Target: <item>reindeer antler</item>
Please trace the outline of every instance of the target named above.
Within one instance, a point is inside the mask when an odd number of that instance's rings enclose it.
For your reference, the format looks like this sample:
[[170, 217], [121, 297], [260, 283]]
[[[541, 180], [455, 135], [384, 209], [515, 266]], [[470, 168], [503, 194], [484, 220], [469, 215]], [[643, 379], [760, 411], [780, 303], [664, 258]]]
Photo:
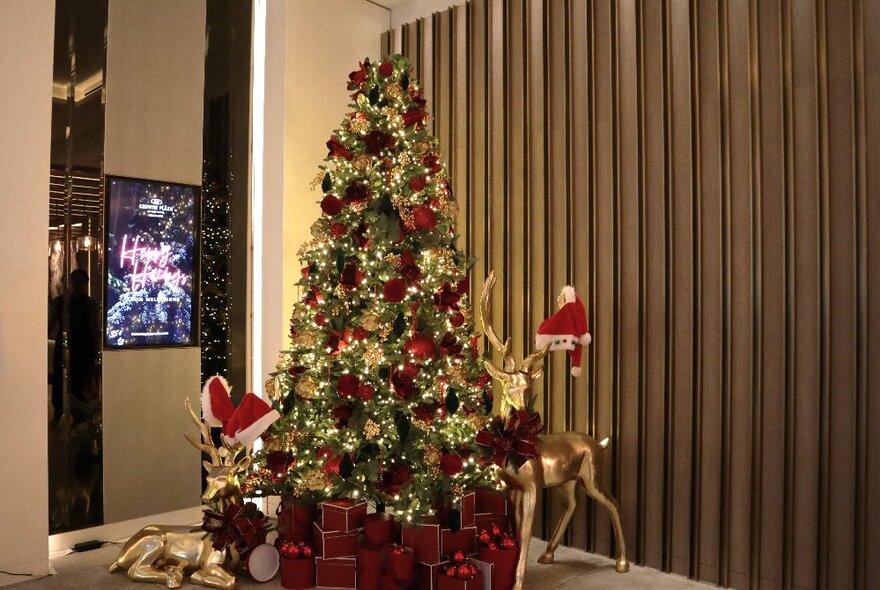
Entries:
[[[550, 350], [551, 345], [549, 342], [544, 348], [527, 356], [521, 364], [519, 370], [530, 375], [533, 381], [542, 376], [544, 371], [543, 360], [546, 357]], [[531, 365], [538, 363], [541, 365], [533, 369]]]
[[192, 420], [198, 427], [201, 433], [202, 441], [201, 444], [184, 432], [184, 436], [188, 442], [198, 449], [210, 456], [212, 465], [218, 466], [222, 464], [222, 458], [219, 449], [215, 447], [212, 440], [209, 426], [197, 416], [193, 410], [189, 398], [185, 398], [185, 404], [186, 408]]
[[484, 285], [481, 296], [480, 308], [481, 314], [481, 324], [486, 337], [495, 349], [500, 352], [503, 358], [503, 370], [509, 373], [514, 370], [515, 360], [509, 351], [510, 347], [510, 338], [507, 338], [503, 344], [490, 323], [490, 297], [491, 291], [496, 281], [494, 271], [491, 271], [488, 276]]

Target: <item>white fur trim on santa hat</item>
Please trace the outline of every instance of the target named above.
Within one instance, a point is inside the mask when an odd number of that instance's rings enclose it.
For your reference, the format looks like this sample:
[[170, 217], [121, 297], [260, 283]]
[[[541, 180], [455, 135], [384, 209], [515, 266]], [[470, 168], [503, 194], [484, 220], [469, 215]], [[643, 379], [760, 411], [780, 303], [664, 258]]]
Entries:
[[561, 295], [565, 302], [566, 303], [572, 303], [576, 301], [576, 293], [574, 287], [570, 286], [565, 286], [561, 291]]
[[535, 340], [537, 349], [542, 349], [549, 344], [551, 345], [550, 350], [573, 350], [577, 343], [577, 338], [571, 334], [537, 334]]
[[222, 376], [216, 375], [209, 378], [205, 383], [201, 392], [201, 407], [204, 420], [210, 427], [219, 427], [223, 425], [222, 421], [213, 413], [212, 406], [210, 388], [212, 381], [219, 380], [228, 393], [232, 390], [227, 381]]
[[269, 426], [281, 417], [279, 412], [273, 409], [255, 421], [249, 426], [237, 432], [233, 437], [229, 437], [232, 442], [237, 442], [247, 446], [251, 446], [255, 440], [263, 434]]
[[582, 345], [589, 345], [591, 342], [591, 337], [590, 333], [586, 333], [580, 337], [579, 343]]

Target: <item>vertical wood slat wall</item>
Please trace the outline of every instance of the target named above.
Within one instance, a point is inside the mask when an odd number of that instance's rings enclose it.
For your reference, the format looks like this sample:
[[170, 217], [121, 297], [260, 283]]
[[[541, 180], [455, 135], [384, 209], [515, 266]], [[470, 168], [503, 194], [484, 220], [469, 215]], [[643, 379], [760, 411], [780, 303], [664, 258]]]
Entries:
[[[461, 208], [462, 246], [479, 260], [473, 272], [473, 291], [479, 293], [489, 268], [500, 276], [493, 300], [494, 324], [512, 337], [518, 357], [529, 353], [537, 323], [552, 312], [555, 295], [564, 284], [574, 284], [587, 304], [593, 337], [581, 379], [569, 379], [563, 354], [552, 357], [536, 399], [550, 431], [576, 429], [613, 440], [606, 475], [621, 506], [628, 543], [636, 562], [735, 588], [871, 588], [880, 577], [880, 171], [880, 3], [867, 0], [473, 0], [385, 34], [383, 48], [408, 54], [424, 87]], [[609, 519], [583, 496], [565, 542], [587, 550], [609, 553], [614, 547]], [[547, 536], [562, 508], [545, 492], [535, 531]]]

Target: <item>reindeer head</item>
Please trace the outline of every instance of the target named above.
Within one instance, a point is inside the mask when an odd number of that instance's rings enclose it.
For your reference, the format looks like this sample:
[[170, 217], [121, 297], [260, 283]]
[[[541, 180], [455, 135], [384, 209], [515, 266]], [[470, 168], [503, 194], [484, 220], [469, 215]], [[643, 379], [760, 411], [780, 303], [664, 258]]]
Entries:
[[491, 325], [490, 320], [490, 292], [496, 281], [494, 271], [488, 275], [481, 296], [481, 321], [484, 333], [491, 344], [503, 356], [502, 367], [495, 366], [491, 361], [485, 360], [484, 365], [488, 373], [502, 384], [502, 397], [497, 413], [502, 416], [506, 416], [511, 406], [517, 410], [525, 408], [530, 401], [530, 391], [532, 383], [544, 374], [543, 360], [549, 350], [549, 345], [541, 350], [526, 357], [517, 368], [515, 359], [510, 352], [510, 338], [506, 339], [503, 344]]
[[207, 472], [206, 481], [206, 487], [201, 499], [204, 504], [218, 502], [222, 511], [230, 503], [242, 504], [242, 495], [238, 475], [249, 467], [252, 458], [249, 454], [237, 460], [237, 455], [244, 450], [244, 446], [239, 444], [230, 446], [224, 439], [221, 447], [217, 447], [213, 444], [209, 426], [199, 419], [192, 409], [190, 401], [187, 397], [185, 404], [190, 416], [201, 432], [202, 442], [200, 443], [186, 434], [184, 436], [193, 446], [209, 455], [211, 461], [202, 461]]

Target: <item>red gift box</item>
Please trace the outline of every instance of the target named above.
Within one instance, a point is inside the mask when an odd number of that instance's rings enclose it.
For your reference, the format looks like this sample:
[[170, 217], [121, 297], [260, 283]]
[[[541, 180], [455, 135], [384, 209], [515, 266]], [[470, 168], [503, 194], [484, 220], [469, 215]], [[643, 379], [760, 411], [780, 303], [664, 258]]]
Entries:
[[312, 525], [315, 520], [315, 506], [311, 504], [295, 504], [284, 499], [279, 505], [276, 512], [277, 518], [277, 526], [278, 536], [285, 540], [297, 541], [302, 540], [311, 542], [313, 531]]
[[284, 588], [295, 590], [303, 590], [311, 588], [315, 586], [315, 562], [314, 558], [302, 559], [294, 559], [282, 557], [280, 561], [281, 583]]
[[491, 532], [492, 525], [498, 525], [501, 529], [502, 533], [509, 533], [513, 531], [511, 517], [509, 516], [502, 516], [491, 514], [477, 514], [475, 518], [475, 526], [478, 535], [483, 530], [487, 530]]
[[481, 545], [478, 550], [478, 560], [489, 563], [493, 565], [491, 590], [510, 590], [515, 580], [516, 568], [519, 555], [519, 549], [497, 549], [493, 550]]
[[420, 525], [408, 525], [403, 527], [402, 536], [402, 544], [414, 549], [416, 560], [428, 564], [435, 564], [441, 562], [441, 527], [439, 522], [435, 519], [427, 517]]
[[459, 527], [465, 527], [474, 526], [476, 499], [475, 493], [471, 492], [462, 496], [455, 505], [447, 501], [438, 500], [435, 504], [437, 511], [437, 515], [441, 523], [445, 525], [449, 525], [449, 513], [452, 508], [458, 508], [460, 516]]
[[357, 557], [349, 557], [347, 558], [334, 558], [330, 559], [318, 558], [315, 559], [315, 584], [320, 587], [357, 589]]
[[352, 557], [357, 555], [359, 534], [356, 530], [355, 532], [329, 531], [325, 530], [317, 523], [313, 523], [315, 551], [316, 555], [327, 559], [343, 557]]
[[367, 506], [366, 502], [362, 502], [355, 504], [353, 500], [349, 499], [341, 499], [328, 501], [321, 504], [322, 512], [322, 528], [326, 531], [334, 531], [351, 532], [361, 527], [366, 514]]
[[416, 590], [438, 590], [438, 579], [442, 572], [442, 568], [449, 563], [447, 562], [432, 564], [421, 562], [417, 562], [415, 567], [416, 573], [415, 583], [412, 587]]
[[483, 581], [482, 572], [478, 571], [473, 577], [467, 580], [463, 580], [456, 577], [451, 577], [442, 572], [438, 577], [438, 583], [437, 590], [483, 590]]
[[367, 544], [376, 547], [382, 547], [390, 544], [394, 542], [396, 538], [396, 524], [391, 514], [384, 513], [375, 513], [366, 515], [363, 520], [364, 534], [364, 539]]
[[493, 492], [486, 490], [477, 490], [475, 493], [475, 512], [478, 514], [494, 514], [503, 516], [512, 515], [510, 504], [506, 495], [502, 493]]
[[492, 581], [494, 577], [494, 563], [484, 561], [474, 558], [470, 558], [470, 562], [476, 566], [482, 572], [482, 590], [492, 590]]
[[380, 579], [383, 568], [383, 548], [371, 546], [362, 542], [358, 547], [357, 556], [357, 577], [359, 590], [381, 590]]
[[466, 554], [470, 554], [476, 552], [476, 539], [477, 531], [476, 527], [465, 527], [454, 533], [449, 529], [441, 529], [441, 553], [445, 556], [450, 556], [457, 551], [461, 551]]

